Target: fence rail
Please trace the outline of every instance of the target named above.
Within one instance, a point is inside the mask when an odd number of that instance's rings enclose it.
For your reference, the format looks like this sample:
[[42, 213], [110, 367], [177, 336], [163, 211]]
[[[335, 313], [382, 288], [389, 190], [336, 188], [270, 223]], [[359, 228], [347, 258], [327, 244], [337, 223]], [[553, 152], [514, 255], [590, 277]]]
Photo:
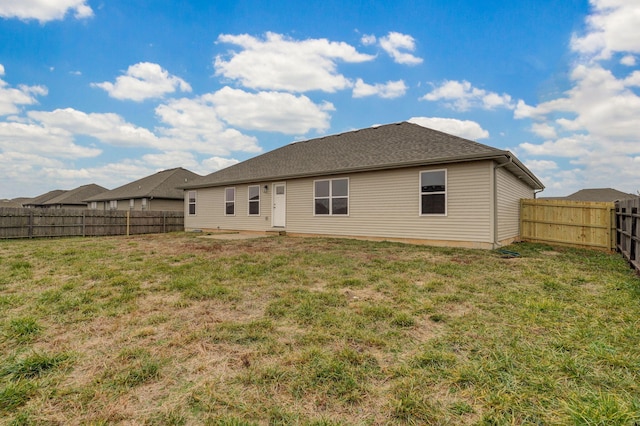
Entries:
[[615, 248], [615, 227], [614, 214], [615, 204], [606, 202], [584, 202], [561, 200], [522, 199], [520, 215], [521, 222], [520, 235], [523, 240], [535, 242], [542, 242], [580, 247], [611, 250]]
[[616, 201], [616, 249], [621, 253], [634, 269], [640, 273], [640, 198]]
[[169, 211], [107, 211], [63, 209], [0, 208], [0, 239], [53, 237], [76, 236], [95, 236], [128, 235], [171, 232], [184, 230], [184, 213]]

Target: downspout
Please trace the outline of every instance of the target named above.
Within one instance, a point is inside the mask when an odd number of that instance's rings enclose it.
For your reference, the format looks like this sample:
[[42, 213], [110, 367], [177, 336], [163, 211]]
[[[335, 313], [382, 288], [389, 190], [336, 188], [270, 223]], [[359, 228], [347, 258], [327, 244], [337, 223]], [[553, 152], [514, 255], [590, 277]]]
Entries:
[[493, 173], [493, 191], [494, 213], [493, 217], [494, 223], [493, 234], [493, 245], [492, 243], [494, 249], [498, 248], [500, 245], [498, 242], [498, 209], [497, 186], [497, 169], [507, 166], [513, 162], [513, 158], [509, 154], [505, 154], [509, 161], [505, 163], [494, 166]]

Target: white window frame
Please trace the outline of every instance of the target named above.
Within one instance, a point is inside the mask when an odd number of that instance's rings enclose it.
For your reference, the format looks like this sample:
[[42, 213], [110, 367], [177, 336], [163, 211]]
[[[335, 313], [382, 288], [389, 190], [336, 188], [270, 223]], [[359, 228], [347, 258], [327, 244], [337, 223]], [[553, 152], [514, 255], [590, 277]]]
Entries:
[[[247, 191], [247, 197], [248, 201], [247, 208], [247, 212], [248, 216], [260, 216], [261, 210], [261, 186], [259, 185], [249, 185]], [[257, 200], [252, 200], [251, 197], [251, 188], [257, 188], [257, 192], [258, 196]], [[251, 205], [252, 203], [256, 204], [257, 203], [258, 208], [258, 212], [256, 213], [251, 213]]]
[[[187, 212], [189, 216], [195, 216], [197, 212], [197, 191], [187, 191]], [[191, 211], [191, 206], [193, 206], [193, 214]], [[193, 197], [191, 196], [193, 193]]]
[[90, 204], [90, 209], [93, 210], [97, 210], [97, 203], [96, 201], [92, 201]]
[[135, 199], [130, 199], [129, 205], [129, 209], [132, 210], [134, 210], [135, 206]]
[[[227, 216], [235, 216], [236, 214], [236, 188], [234, 187], [228, 187], [224, 189], [224, 215]], [[227, 199], [227, 194], [228, 190], [232, 190], [233, 192], [233, 197], [232, 201]], [[233, 213], [231, 214], [227, 213], [227, 209], [229, 203], [233, 206]]]
[[[419, 172], [418, 180], [419, 192], [419, 201], [418, 205], [419, 209], [419, 216], [447, 216], [448, 212], [448, 174], [447, 169], [435, 169], [433, 170], [424, 170]], [[422, 187], [422, 178], [423, 174], [428, 173], [435, 173], [438, 172], [444, 172], [444, 191], [423, 192]], [[424, 195], [444, 195], [444, 213], [423, 213], [422, 208], [422, 199]]]
[[[348, 217], [350, 214], [350, 179], [347, 177], [343, 177], [339, 178], [323, 179], [318, 179], [313, 181], [313, 215], [320, 217], [334, 216], [343, 217]], [[333, 199], [341, 199], [346, 198], [347, 202], [347, 214], [333, 214]], [[341, 180], [346, 180], [347, 184], [347, 196], [339, 195], [333, 195], [333, 181], [338, 181]], [[320, 214], [316, 213], [316, 201], [319, 199], [329, 199], [328, 214]], [[317, 196], [316, 191], [316, 182], [329, 182], [329, 196]]]
[[109, 206], [110, 210], [117, 210], [118, 206], [118, 200], [110, 200], [109, 202]]
[[148, 209], [148, 199], [146, 198], [142, 198], [141, 201], [141, 208], [143, 211]]

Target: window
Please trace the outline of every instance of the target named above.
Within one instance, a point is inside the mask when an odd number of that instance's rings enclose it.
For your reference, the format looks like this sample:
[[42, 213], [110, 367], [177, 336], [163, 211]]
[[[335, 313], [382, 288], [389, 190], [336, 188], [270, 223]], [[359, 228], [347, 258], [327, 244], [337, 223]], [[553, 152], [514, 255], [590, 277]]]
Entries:
[[248, 215], [260, 215], [260, 186], [248, 186], [248, 198], [249, 196], [248, 204], [249, 202], [248, 209]]
[[92, 201], [90, 205], [90, 209], [95, 210], [97, 210], [97, 203], [96, 201]]
[[142, 210], [147, 210], [147, 198], [142, 198], [141, 202], [141, 206]]
[[420, 195], [421, 199], [420, 206], [420, 215], [446, 215], [447, 196], [446, 192], [447, 178], [446, 170], [436, 170], [434, 171], [425, 171], [420, 173]]
[[314, 181], [314, 215], [348, 215], [349, 193], [349, 181], [346, 177], [342, 179], [333, 179]]
[[225, 191], [225, 215], [227, 215], [231, 216], [235, 215], [235, 188], [226, 188]]
[[129, 207], [131, 211], [132, 210], [133, 210], [135, 206], [135, 201], [134, 199], [130, 199]]
[[[195, 215], [196, 213], [196, 191], [189, 191], [188, 194], [188, 214], [191, 215]], [[147, 199], [143, 199], [143, 206], [147, 203], [144, 202]]]
[[110, 209], [113, 210], [117, 210], [117, 200], [111, 200], [110, 203]]

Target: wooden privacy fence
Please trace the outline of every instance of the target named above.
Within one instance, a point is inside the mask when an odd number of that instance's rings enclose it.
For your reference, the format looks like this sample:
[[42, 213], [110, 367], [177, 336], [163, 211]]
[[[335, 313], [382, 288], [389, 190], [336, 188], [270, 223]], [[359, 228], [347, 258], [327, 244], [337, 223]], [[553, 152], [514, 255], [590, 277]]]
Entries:
[[542, 242], [588, 248], [593, 248], [610, 250], [615, 248], [616, 236], [614, 215], [615, 203], [611, 202], [586, 202], [558, 200], [521, 199], [520, 216], [520, 236], [524, 241]]
[[96, 236], [127, 235], [184, 231], [184, 213], [168, 211], [103, 211], [93, 210], [18, 208], [0, 208], [0, 239], [17, 238], [61, 237], [68, 236]]
[[615, 205], [616, 215], [616, 248], [621, 253], [634, 269], [640, 272], [640, 198], [617, 201]]

